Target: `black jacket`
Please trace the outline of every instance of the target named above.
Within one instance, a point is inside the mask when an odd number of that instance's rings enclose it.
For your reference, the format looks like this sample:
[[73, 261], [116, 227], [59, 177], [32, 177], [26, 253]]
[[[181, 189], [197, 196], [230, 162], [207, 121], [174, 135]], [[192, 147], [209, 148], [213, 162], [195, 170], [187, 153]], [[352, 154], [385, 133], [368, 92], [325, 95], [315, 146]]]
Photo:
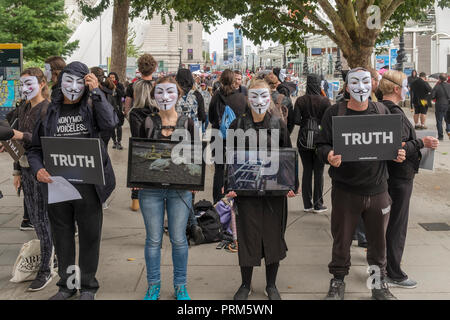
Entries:
[[411, 83], [410, 87], [412, 92], [413, 92], [413, 103], [417, 105], [421, 99], [428, 99], [429, 94], [432, 90], [430, 86], [427, 82], [420, 78], [418, 78], [418, 79]]
[[7, 140], [11, 139], [14, 135], [14, 133], [12, 129], [8, 126], [1, 124], [0, 125], [0, 140]]
[[382, 102], [389, 110], [393, 114], [400, 114], [402, 117], [402, 142], [406, 142], [403, 148], [406, 152], [406, 161], [399, 163], [392, 161], [388, 161], [388, 170], [390, 178], [401, 179], [413, 179], [416, 173], [418, 173], [421, 156], [420, 150], [425, 146], [422, 140], [417, 138], [414, 127], [413, 126], [400, 107], [391, 101], [387, 100], [383, 100]]
[[[55, 137], [60, 111], [64, 101], [64, 97], [60, 88], [61, 79], [63, 74], [68, 72], [78, 76], [85, 76], [90, 70], [83, 64], [79, 62], [73, 62], [66, 66], [59, 76], [58, 81], [59, 84], [58, 89], [52, 92], [52, 100], [47, 111], [47, 115], [44, 120], [38, 119], [33, 135], [31, 146], [27, 153], [28, 160], [34, 174], [44, 167], [41, 140], [41, 136], [46, 136]], [[81, 100], [80, 109], [80, 114], [84, 120], [84, 124], [88, 130], [91, 138], [99, 138], [99, 132], [112, 130], [118, 123], [117, 115], [101, 90], [97, 88], [90, 92], [87, 87]], [[115, 188], [116, 183], [115, 176], [109, 156], [103, 142], [101, 142], [101, 148], [105, 179], [105, 186], [94, 185], [101, 202], [104, 203]], [[92, 105], [87, 101], [92, 100]], [[44, 184], [46, 190], [48, 184]]]
[[[332, 185], [356, 194], [367, 196], [374, 195], [387, 191], [387, 184], [388, 174], [386, 161], [362, 161], [358, 162], [344, 162], [337, 168], [330, 166], [329, 170], [329, 174], [332, 179]], [[338, 104], [336, 104], [326, 110], [322, 119], [321, 125], [322, 129], [317, 140], [317, 154], [325, 164], [329, 164], [328, 159], [328, 154], [333, 148], [333, 140], [332, 117], [338, 115]], [[357, 112], [347, 108], [345, 115], [355, 115], [378, 114], [377, 109], [374, 103], [369, 102], [369, 108], [362, 112]], [[390, 113], [387, 109], [385, 113]]]
[[211, 122], [213, 128], [218, 129], [220, 126], [220, 122], [226, 106], [227, 104], [231, 108], [237, 117], [245, 112], [247, 107], [247, 100], [245, 96], [237, 91], [228, 96], [225, 96], [222, 89], [216, 91], [211, 100], [209, 108], [209, 122]]
[[[312, 95], [310, 94], [306, 94], [303, 96], [298, 98], [295, 103], [294, 110], [294, 119], [295, 125], [299, 125], [301, 127], [305, 127], [307, 124], [307, 120], [311, 118], [316, 118], [319, 124], [321, 123], [323, 116], [325, 112], [331, 105], [330, 100], [323, 96], [316, 94]], [[300, 135], [300, 130], [297, 138], [297, 142], [299, 141]], [[297, 143], [297, 144], [300, 149], [299, 143]]]
[[450, 84], [445, 82], [441, 82], [438, 84], [436, 84], [431, 93], [431, 99], [436, 99], [436, 106], [448, 106], [450, 102]]

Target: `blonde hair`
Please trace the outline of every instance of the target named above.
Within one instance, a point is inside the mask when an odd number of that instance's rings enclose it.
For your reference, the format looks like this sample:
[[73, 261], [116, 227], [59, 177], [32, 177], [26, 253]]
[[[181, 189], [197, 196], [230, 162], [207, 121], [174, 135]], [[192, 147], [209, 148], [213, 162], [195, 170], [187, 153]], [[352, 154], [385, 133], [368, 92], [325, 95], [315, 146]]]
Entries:
[[133, 104], [133, 108], [143, 108], [146, 106], [153, 106], [155, 105], [154, 101], [151, 97], [151, 93], [153, 88], [153, 86], [150, 81], [144, 80], [137, 80], [133, 85], [133, 91], [134, 95]]
[[379, 88], [383, 94], [384, 95], [386, 95], [394, 93], [394, 88], [397, 86], [401, 88], [404, 80], [407, 79], [407, 75], [402, 72], [394, 70], [389, 70], [384, 73], [381, 82], [380, 80]]

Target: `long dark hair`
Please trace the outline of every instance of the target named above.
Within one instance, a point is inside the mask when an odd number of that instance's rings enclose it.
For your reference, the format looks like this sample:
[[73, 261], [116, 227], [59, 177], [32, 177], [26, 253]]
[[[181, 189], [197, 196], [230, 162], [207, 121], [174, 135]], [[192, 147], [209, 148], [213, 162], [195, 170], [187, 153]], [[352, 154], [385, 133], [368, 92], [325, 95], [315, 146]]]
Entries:
[[234, 91], [235, 90], [233, 86], [234, 80], [234, 73], [232, 70], [228, 69], [226, 69], [221, 75], [220, 80], [219, 80], [222, 85], [221, 91], [227, 96], [231, 95]]

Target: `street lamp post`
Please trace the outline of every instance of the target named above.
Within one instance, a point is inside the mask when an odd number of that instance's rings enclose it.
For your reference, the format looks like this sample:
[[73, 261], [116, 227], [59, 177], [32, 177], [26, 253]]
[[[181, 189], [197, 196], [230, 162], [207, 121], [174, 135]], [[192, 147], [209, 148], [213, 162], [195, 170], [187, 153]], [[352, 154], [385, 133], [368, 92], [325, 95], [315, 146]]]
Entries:
[[403, 72], [403, 66], [405, 55], [405, 48], [404, 50], [405, 44], [404, 39], [404, 35], [403, 30], [402, 32], [399, 39], [399, 48], [397, 56], [397, 63], [395, 67], [396, 70], [399, 71]]
[[255, 70], [255, 55], [256, 54], [252, 53], [252, 63], [253, 61], [252, 66], [252, 71], [254, 74]]
[[285, 60], [287, 60], [286, 55], [286, 45], [283, 45], [283, 69], [286, 69], [286, 65], [287, 61]]
[[341, 71], [342, 67], [341, 62], [340, 48], [338, 46], [337, 50], [337, 54], [335, 66], [335, 72], [334, 76], [337, 78], [338, 78], [342, 75]]
[[182, 47], [180, 47], [178, 48], [179, 52], [179, 69], [183, 68], [182, 67]]

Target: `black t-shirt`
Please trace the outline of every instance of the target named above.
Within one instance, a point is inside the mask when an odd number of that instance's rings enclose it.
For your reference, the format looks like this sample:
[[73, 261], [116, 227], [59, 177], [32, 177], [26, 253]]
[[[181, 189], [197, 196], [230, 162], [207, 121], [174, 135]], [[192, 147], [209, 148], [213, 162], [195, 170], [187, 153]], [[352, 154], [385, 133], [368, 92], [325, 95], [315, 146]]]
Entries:
[[83, 120], [84, 120], [80, 114], [80, 103], [75, 104], [63, 104], [61, 108], [58, 120], [57, 129], [55, 136], [62, 137], [66, 137], [85, 138], [89, 137], [89, 132]]

